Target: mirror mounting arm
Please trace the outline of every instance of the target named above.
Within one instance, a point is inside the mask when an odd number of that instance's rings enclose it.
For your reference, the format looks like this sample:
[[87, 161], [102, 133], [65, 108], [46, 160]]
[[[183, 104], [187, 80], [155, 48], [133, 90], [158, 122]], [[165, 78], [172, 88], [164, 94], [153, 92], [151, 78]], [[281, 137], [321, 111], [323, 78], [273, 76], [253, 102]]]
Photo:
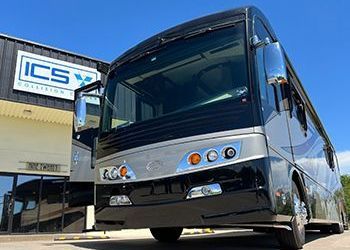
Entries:
[[260, 40], [257, 35], [255, 35], [250, 38], [250, 43], [252, 47], [256, 49], [257, 48], [262, 47], [271, 43], [270, 39], [267, 36], [264, 40]]

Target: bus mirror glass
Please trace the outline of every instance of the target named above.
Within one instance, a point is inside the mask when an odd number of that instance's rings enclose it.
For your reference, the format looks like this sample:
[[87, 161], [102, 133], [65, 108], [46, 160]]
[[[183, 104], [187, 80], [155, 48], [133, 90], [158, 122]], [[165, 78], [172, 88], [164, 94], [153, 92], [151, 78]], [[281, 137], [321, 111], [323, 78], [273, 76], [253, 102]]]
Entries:
[[264, 48], [264, 62], [267, 81], [269, 84], [273, 84], [277, 85], [282, 84], [286, 84], [287, 82], [287, 76], [286, 65], [284, 57], [284, 54], [280, 44], [277, 42], [273, 43], [271, 43], [266, 45]]
[[86, 122], [86, 111], [87, 107], [86, 102], [86, 98], [83, 94], [82, 92], [81, 92], [75, 102], [74, 122], [75, 131], [79, 131], [85, 126]]

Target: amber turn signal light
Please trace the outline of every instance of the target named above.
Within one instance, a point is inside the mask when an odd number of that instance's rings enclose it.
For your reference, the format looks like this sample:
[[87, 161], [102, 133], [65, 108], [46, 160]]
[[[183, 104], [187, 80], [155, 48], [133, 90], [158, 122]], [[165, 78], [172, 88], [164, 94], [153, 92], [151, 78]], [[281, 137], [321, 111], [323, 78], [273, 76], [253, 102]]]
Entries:
[[119, 173], [120, 177], [125, 177], [127, 174], [128, 170], [126, 166], [121, 166], [119, 169]]
[[201, 160], [201, 155], [197, 153], [192, 153], [188, 158], [188, 162], [192, 165], [197, 165]]

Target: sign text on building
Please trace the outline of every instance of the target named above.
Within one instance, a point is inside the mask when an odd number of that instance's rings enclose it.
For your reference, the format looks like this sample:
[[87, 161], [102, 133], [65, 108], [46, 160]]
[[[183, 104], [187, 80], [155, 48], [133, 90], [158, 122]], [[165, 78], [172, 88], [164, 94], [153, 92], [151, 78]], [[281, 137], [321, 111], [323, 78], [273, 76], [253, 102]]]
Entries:
[[14, 84], [14, 89], [38, 94], [56, 97], [65, 99], [74, 100], [74, 90], [100, 79], [100, 74], [96, 69], [64, 61], [19, 50], [17, 56], [17, 60]]

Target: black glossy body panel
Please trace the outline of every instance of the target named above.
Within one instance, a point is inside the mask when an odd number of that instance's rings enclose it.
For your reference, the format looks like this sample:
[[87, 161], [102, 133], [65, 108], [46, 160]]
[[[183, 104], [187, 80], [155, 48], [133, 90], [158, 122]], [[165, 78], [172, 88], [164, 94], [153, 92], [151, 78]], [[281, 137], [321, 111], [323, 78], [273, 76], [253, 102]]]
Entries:
[[[173, 177], [150, 181], [116, 185], [96, 185], [96, 192], [97, 197], [96, 212], [97, 229], [101, 230], [110, 228], [109, 226], [120, 228], [130, 228], [180, 226], [203, 226], [238, 223], [271, 222], [275, 215], [269, 192], [269, 167], [267, 158], [250, 161], [204, 171]], [[219, 183], [223, 191], [221, 195], [211, 197], [186, 200], [186, 196], [190, 188], [211, 183]], [[109, 207], [109, 199], [110, 195], [128, 195], [133, 203], [131, 207]]]

